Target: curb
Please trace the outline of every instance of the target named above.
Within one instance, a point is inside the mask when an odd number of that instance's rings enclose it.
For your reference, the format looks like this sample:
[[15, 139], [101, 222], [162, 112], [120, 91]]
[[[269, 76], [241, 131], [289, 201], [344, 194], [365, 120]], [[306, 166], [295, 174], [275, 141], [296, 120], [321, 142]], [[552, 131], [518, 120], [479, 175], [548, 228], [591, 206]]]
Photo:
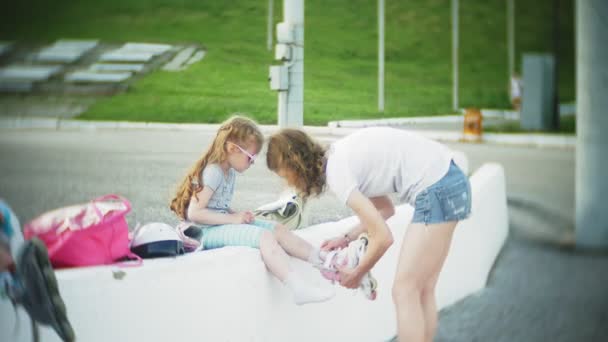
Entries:
[[[219, 128], [219, 124], [196, 124], [188, 123], [184, 124], [170, 123], [138, 122], [108, 121], [89, 121], [55, 118], [31, 118], [0, 118], [0, 130], [44, 129], [49, 130], [109, 130], [132, 129], [155, 130], [196, 131], [214, 132]], [[504, 134], [486, 133], [478, 143], [484, 143], [555, 148], [575, 148], [576, 142], [576, 136], [537, 134]], [[303, 130], [312, 135], [332, 140], [347, 135], [363, 127], [374, 126], [373, 122], [381, 120], [376, 120], [361, 127], [341, 127], [331, 123], [327, 126], [304, 126]], [[460, 131], [420, 130], [420, 134], [433, 139], [446, 142], [465, 142]], [[398, 125], [405, 120], [412, 122], [420, 122], [430, 118], [413, 118], [389, 121], [383, 120], [379, 125], [385, 126]], [[264, 134], [270, 134], [280, 129], [277, 125], [259, 125]], [[445, 119], [454, 121], [459, 116], [453, 116]]]

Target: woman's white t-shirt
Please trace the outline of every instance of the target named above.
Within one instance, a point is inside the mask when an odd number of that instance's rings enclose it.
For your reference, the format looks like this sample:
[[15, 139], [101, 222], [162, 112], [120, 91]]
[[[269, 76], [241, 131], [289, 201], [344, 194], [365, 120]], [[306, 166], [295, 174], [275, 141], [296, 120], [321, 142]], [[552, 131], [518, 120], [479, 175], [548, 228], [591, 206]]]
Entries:
[[397, 193], [400, 201], [413, 204], [418, 193], [438, 181], [448, 172], [452, 156], [451, 150], [442, 144], [424, 137], [416, 133], [387, 127], [371, 127], [359, 130], [333, 143], [330, 148], [327, 155], [326, 178], [328, 187], [338, 198], [342, 203], [346, 203], [353, 189], [357, 189], [368, 198]]

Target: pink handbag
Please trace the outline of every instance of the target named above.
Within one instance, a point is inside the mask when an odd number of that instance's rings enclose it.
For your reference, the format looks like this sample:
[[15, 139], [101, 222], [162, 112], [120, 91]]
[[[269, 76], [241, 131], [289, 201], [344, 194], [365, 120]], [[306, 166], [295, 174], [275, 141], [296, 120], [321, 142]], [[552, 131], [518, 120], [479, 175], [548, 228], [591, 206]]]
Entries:
[[129, 248], [129, 231], [125, 216], [131, 209], [130, 203], [125, 198], [111, 194], [94, 199], [87, 203], [61, 208], [45, 213], [28, 223], [24, 227], [24, 235], [26, 239], [37, 237], [43, 241], [47, 247], [50, 260], [54, 267], [68, 267], [112, 264], [125, 257], [129, 257], [141, 260], [138, 256], [132, 253]]

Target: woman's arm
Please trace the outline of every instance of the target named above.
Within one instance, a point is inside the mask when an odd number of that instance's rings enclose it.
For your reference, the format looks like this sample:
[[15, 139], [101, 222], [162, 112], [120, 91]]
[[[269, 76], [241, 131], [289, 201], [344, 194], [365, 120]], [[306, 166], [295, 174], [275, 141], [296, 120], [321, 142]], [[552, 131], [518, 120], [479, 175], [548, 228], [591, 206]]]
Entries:
[[357, 238], [360, 234], [364, 232], [365, 230], [364, 226], [359, 223], [353, 227], [348, 233], [341, 235], [325, 241], [321, 244], [320, 248], [323, 250], [328, 251], [347, 247], [350, 242]]
[[351, 270], [345, 269], [341, 269], [341, 284], [346, 287], [354, 288], [359, 286], [362, 276], [372, 268], [393, 243], [393, 237], [383, 217], [370, 200], [359, 191], [355, 189], [351, 193], [347, 201], [347, 205], [354, 211], [359, 218], [360, 224], [350, 232], [349, 238], [356, 238], [353, 233], [358, 233], [366, 227], [369, 242], [366, 253], [356, 268]]
[[216, 225], [227, 224], [234, 224], [247, 223], [251, 221], [246, 213], [232, 213], [226, 214], [207, 209], [209, 201], [214, 192], [210, 187], [206, 186], [196, 195], [192, 195], [187, 214], [189, 220], [195, 223], [202, 224]]
[[[383, 221], [385, 221], [392, 217], [395, 213], [395, 209], [392, 202], [388, 196], [380, 196], [369, 199], [378, 211], [382, 217]], [[359, 221], [345, 236], [349, 242], [356, 239], [362, 233], [366, 231], [365, 226]]]

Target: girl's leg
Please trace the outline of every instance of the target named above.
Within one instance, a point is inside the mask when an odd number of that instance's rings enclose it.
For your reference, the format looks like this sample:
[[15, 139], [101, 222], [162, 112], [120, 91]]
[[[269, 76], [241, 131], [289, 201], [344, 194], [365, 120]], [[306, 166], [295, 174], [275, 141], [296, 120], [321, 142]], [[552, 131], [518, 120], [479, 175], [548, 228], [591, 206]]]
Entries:
[[268, 231], [264, 231], [260, 236], [259, 242], [259, 246], [262, 257], [268, 269], [291, 290], [295, 303], [299, 305], [309, 303], [326, 301], [335, 295], [333, 291], [308, 285], [304, 279], [291, 269], [289, 262], [289, 257], [279, 245], [273, 234]]
[[393, 299], [396, 306], [399, 341], [417, 342], [428, 341], [433, 337], [437, 318], [434, 295], [434, 287], [448, 252], [456, 222], [447, 222], [449, 223], [434, 224], [426, 226], [421, 223], [412, 223], [408, 228], [405, 235], [399, 258], [393, 289]]
[[289, 257], [277, 242], [272, 233], [268, 231], [265, 231], [261, 233], [259, 241], [259, 248], [263, 260], [270, 272], [283, 282], [285, 281], [290, 270], [289, 261]]
[[283, 249], [290, 255], [305, 261], [310, 261], [311, 255], [314, 252], [318, 253], [318, 250], [313, 247], [310, 243], [295, 234], [282, 224], [276, 224], [274, 229], [274, 233], [278, 242]]
[[285, 281], [290, 270], [289, 263], [289, 258], [283, 249], [280, 247], [271, 230], [259, 226], [244, 224], [237, 224], [235, 225], [220, 225], [203, 229], [203, 239], [205, 248], [210, 249], [221, 248], [227, 246], [243, 246], [255, 248], [259, 248], [262, 258], [270, 272], [282, 281]]
[[[295, 234], [282, 224], [277, 224], [274, 229], [277, 240], [289, 255], [299, 258], [299, 259], [313, 263], [323, 263], [325, 253], [314, 247], [309, 243]], [[387, 219], [394, 215], [395, 209], [392, 202], [388, 196], [379, 196], [370, 199], [374, 205], [380, 212], [384, 219]]]

